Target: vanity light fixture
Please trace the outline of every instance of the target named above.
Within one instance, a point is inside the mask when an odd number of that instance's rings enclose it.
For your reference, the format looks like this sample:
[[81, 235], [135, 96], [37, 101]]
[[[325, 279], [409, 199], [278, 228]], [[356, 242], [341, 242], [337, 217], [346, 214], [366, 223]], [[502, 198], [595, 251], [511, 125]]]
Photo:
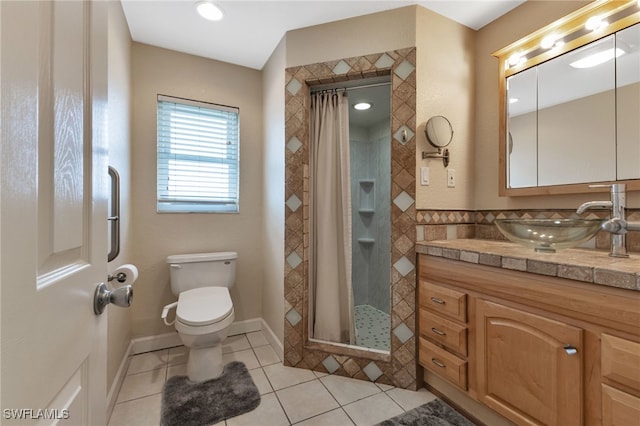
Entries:
[[524, 56], [520, 53], [515, 53], [509, 57], [508, 62], [509, 65], [512, 66], [520, 65], [526, 61], [526, 57]]
[[556, 49], [561, 47], [564, 45], [564, 41], [555, 34], [550, 34], [542, 39], [540, 45], [542, 49]]
[[569, 64], [571, 67], [581, 69], [586, 68], [590, 68], [601, 64], [625, 54], [625, 51], [620, 48], [613, 48], [595, 53], [588, 56], [579, 60], [573, 62]]
[[196, 2], [196, 9], [199, 15], [205, 19], [212, 21], [220, 21], [224, 16], [222, 9], [211, 1], [204, 0]]
[[592, 31], [596, 31], [605, 28], [608, 24], [607, 20], [603, 20], [601, 16], [597, 15], [591, 17], [586, 21], [585, 26], [586, 29]]
[[359, 102], [354, 105], [353, 108], [360, 111], [367, 110], [371, 108], [372, 104], [368, 102]]
[[555, 34], [550, 34], [542, 39], [541, 44], [540, 44], [543, 49], [549, 49], [553, 47], [555, 45], [557, 37]]

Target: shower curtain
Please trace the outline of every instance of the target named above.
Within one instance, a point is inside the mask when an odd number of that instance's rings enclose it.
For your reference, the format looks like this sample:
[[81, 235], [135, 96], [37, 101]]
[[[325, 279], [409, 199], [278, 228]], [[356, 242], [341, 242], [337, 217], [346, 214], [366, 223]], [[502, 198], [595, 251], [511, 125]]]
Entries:
[[348, 99], [346, 91], [338, 93], [334, 91], [329, 93], [316, 93], [311, 95], [310, 139], [311, 143], [311, 171], [310, 175], [311, 191], [310, 203], [311, 211], [310, 277], [311, 329], [314, 338], [322, 340], [351, 344], [355, 343], [353, 314], [351, 228], [351, 197], [349, 139]]

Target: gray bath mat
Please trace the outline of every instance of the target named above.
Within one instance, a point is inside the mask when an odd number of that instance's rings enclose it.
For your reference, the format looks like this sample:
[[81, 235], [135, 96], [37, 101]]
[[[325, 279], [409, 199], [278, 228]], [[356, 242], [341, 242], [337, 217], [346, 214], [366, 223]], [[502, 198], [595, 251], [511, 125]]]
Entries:
[[474, 426], [476, 425], [464, 417], [448, 405], [439, 399], [427, 403], [405, 413], [379, 423], [377, 426]]
[[196, 383], [189, 380], [187, 376], [173, 376], [165, 383], [162, 397], [161, 426], [202, 426], [215, 424], [225, 419], [248, 412], [256, 408], [260, 402], [260, 395], [246, 367], [242, 362], [234, 361], [225, 365], [223, 373], [220, 377], [203, 382]]

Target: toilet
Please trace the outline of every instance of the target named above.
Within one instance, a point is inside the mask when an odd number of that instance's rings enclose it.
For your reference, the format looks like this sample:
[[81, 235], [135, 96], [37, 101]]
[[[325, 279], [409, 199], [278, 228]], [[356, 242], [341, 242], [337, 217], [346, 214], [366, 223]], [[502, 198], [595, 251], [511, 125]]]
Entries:
[[[189, 350], [187, 366], [187, 375], [191, 381], [200, 382], [219, 377], [225, 369], [222, 360], [222, 343], [227, 336], [229, 327], [234, 322], [234, 310], [229, 290], [235, 283], [237, 252], [218, 252], [174, 255], [168, 256], [166, 260], [170, 267], [170, 283], [173, 294], [178, 296], [178, 301], [165, 306], [161, 316], [166, 325], [174, 325], [183, 343]], [[175, 321], [167, 322], [167, 315], [172, 308], [176, 308]]]

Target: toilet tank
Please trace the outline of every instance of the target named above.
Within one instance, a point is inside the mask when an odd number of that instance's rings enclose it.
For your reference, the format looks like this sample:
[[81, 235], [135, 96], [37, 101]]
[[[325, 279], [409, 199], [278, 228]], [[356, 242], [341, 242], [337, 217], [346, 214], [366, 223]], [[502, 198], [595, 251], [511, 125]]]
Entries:
[[174, 295], [191, 289], [203, 287], [226, 287], [231, 288], [235, 283], [237, 252], [216, 252], [214, 253], [201, 253], [174, 255], [168, 256], [166, 260], [170, 267], [170, 276], [171, 288]]

